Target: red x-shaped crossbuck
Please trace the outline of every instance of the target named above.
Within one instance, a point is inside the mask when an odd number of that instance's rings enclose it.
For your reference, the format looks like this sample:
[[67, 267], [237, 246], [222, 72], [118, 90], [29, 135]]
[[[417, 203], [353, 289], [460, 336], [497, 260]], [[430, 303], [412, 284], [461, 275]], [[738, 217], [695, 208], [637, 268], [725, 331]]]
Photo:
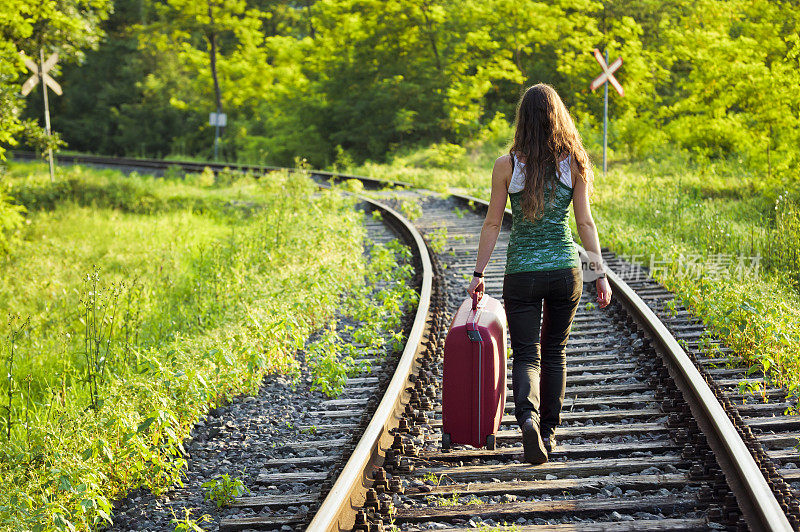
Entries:
[[603, 73], [592, 81], [590, 88], [593, 91], [600, 87], [607, 81], [616, 89], [620, 96], [624, 96], [624, 89], [612, 74], [622, 65], [622, 58], [620, 57], [609, 65], [607, 65], [603, 56], [596, 47], [593, 52], [595, 58], [602, 68], [603, 69]]

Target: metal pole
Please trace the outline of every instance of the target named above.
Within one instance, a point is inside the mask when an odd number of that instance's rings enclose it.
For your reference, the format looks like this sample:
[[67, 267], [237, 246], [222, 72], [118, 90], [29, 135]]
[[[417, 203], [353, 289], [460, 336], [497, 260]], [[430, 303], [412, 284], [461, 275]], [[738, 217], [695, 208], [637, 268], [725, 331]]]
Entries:
[[[604, 104], [603, 127], [603, 173], [605, 178], [607, 170], [607, 133], [608, 111], [608, 88], [609, 82], [607, 79], [604, 85]], [[605, 59], [607, 65], [608, 63], [608, 51], [606, 47], [605, 54]]]
[[50, 143], [51, 130], [50, 121], [49, 106], [47, 90], [47, 84], [45, 83], [44, 62], [43, 48], [40, 48], [40, 55], [39, 74], [43, 92], [45, 116], [45, 125], [48, 142], [49, 166], [51, 183], [54, 182], [54, 164], [52, 147]]
[[221, 109], [217, 108], [216, 118], [215, 123], [215, 128], [214, 151], [214, 161], [217, 161], [218, 157], [219, 132], [220, 128], [219, 123], [220, 121]]

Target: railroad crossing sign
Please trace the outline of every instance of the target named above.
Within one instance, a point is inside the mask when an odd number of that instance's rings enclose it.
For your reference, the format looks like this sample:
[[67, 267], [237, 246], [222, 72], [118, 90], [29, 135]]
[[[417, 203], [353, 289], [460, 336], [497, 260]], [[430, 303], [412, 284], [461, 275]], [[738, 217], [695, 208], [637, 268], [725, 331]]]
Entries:
[[[43, 49], [40, 49], [40, 58], [39, 65], [27, 57], [28, 56], [21, 52], [20, 53], [27, 68], [33, 72], [32, 76], [26, 80], [22, 87], [21, 92], [24, 97], [41, 81], [44, 83], [42, 89], [44, 101], [45, 123], [46, 134], [49, 140], [51, 134], [49, 104], [47, 90], [48, 86], [58, 95], [62, 95], [63, 92], [61, 86], [47, 73], [56, 65], [58, 58], [58, 53], [53, 53], [45, 61]], [[50, 174], [51, 183], [54, 181], [54, 164], [52, 147], [48, 146]]]
[[605, 58], [596, 47], [593, 51], [595, 59], [600, 65], [603, 71], [600, 75], [591, 82], [590, 86], [591, 92], [604, 85], [604, 104], [603, 127], [603, 173], [606, 174], [607, 170], [607, 139], [608, 107], [608, 85], [610, 84], [616, 89], [620, 96], [624, 96], [624, 89], [613, 74], [622, 65], [622, 60], [621, 56], [610, 65], [608, 65], [608, 52], [606, 48]]
[[622, 63], [622, 59], [621, 57], [614, 61], [611, 65], [607, 65], [607, 57], [604, 57], [596, 47], [593, 52], [595, 58], [603, 70], [603, 73], [592, 81], [590, 88], [593, 92], [607, 81], [616, 89], [620, 96], [624, 96], [624, 89], [612, 74], [619, 69]]
[[[23, 96], [28, 95], [33, 88], [43, 79], [45, 84], [51, 88], [57, 95], [62, 95], [62, 88], [52, 77], [48, 75], [49, 70], [57, 63], [58, 57], [58, 53], [53, 53], [47, 59], [42, 61], [40, 71], [40, 66], [25, 55], [21, 54], [27, 68], [34, 73], [23, 85], [21, 91]], [[43, 58], [43, 50], [41, 54]]]

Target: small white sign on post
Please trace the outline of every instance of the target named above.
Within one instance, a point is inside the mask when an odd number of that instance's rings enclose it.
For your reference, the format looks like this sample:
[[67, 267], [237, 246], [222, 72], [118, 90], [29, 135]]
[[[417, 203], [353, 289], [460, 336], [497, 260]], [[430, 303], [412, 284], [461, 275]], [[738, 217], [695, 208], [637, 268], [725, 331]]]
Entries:
[[214, 126], [221, 127], [225, 127], [227, 122], [227, 115], [224, 113], [219, 113], [213, 112], [209, 114], [209, 125]]
[[213, 112], [209, 114], [209, 123], [211, 126], [215, 126], [214, 151], [214, 160], [217, 161], [219, 143], [220, 129], [221, 127], [225, 127], [227, 122], [227, 114], [220, 112]]

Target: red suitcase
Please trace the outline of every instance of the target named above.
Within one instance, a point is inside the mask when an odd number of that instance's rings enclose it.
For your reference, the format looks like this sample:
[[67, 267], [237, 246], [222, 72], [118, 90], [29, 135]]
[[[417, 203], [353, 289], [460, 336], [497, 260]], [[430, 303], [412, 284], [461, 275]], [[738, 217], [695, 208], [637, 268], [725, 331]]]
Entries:
[[475, 296], [463, 302], [454, 317], [445, 341], [443, 377], [443, 422], [442, 449], [448, 449], [452, 443], [468, 444], [477, 447], [495, 448], [495, 436], [503, 416], [506, 397], [506, 336], [507, 324], [504, 309], [499, 301], [487, 295], [482, 296], [479, 302]]

